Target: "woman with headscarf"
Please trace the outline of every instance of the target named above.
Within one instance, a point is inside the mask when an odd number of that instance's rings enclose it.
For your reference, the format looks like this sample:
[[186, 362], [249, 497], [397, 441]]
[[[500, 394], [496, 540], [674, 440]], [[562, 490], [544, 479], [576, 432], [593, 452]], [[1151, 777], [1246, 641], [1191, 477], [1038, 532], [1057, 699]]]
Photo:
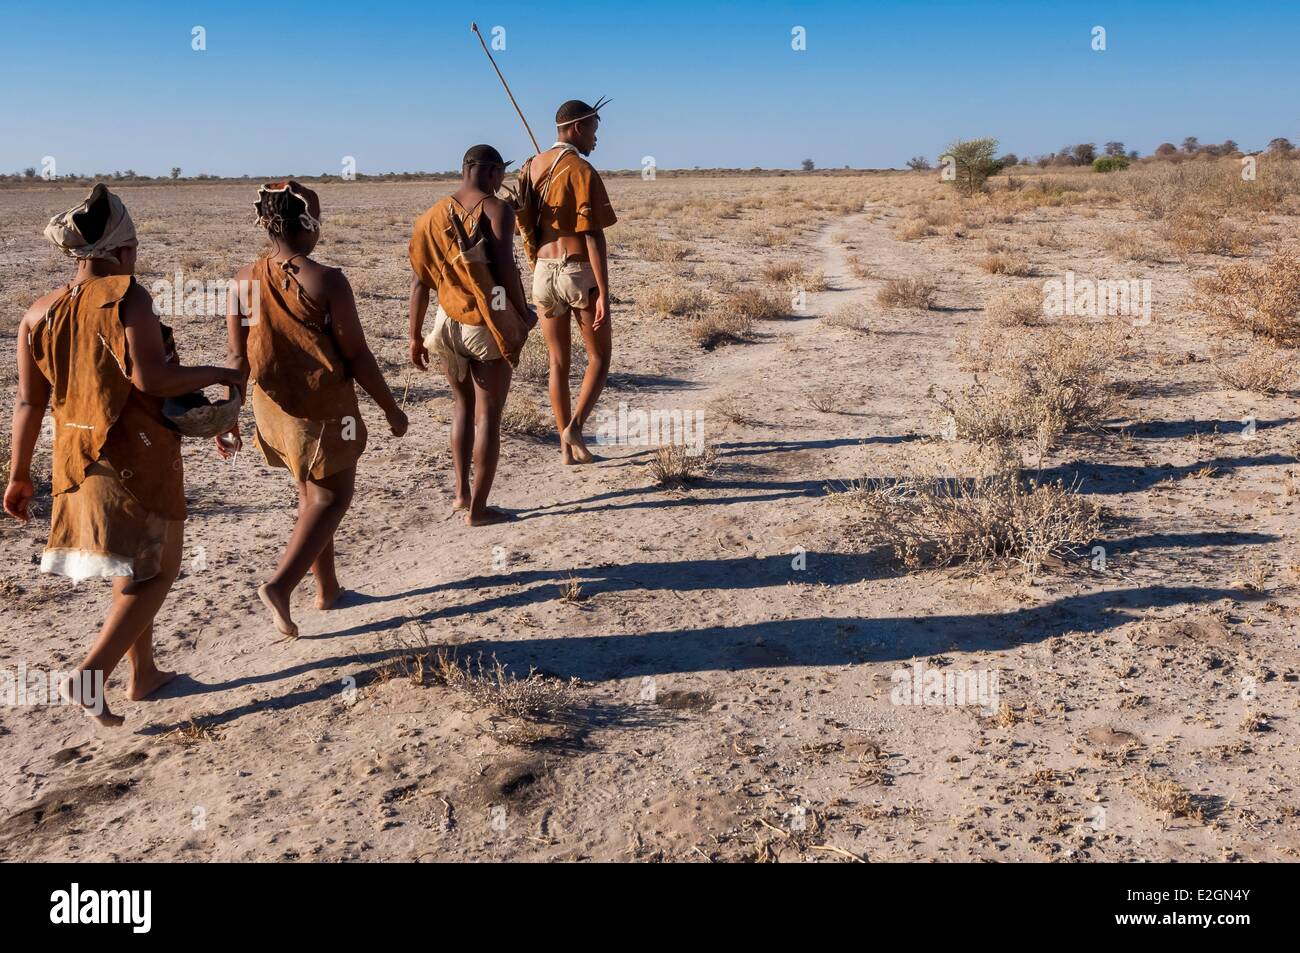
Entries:
[[[316, 192], [292, 180], [262, 187], [255, 205], [258, 224], [265, 228], [272, 244], [271, 253], [241, 270], [235, 278], [239, 288], [249, 288], [252, 294], [231, 296], [227, 319], [229, 359], [252, 378], [251, 400], [256, 424], [256, 443], [270, 466], [287, 469], [298, 485], [298, 518], [275, 574], [257, 590], [280, 634], [295, 638], [298, 630], [291, 617], [290, 595], [310, 569], [316, 581], [316, 607], [332, 609], [342, 593], [335, 567], [334, 534], [349, 507], [353, 493], [356, 464], [365, 447], [367, 433], [360, 414], [355, 385], [359, 384], [383, 410], [392, 433], [400, 438], [409, 422], [394, 398], [366, 342], [350, 284], [342, 272], [308, 258], [320, 239], [321, 211]], [[217, 440], [222, 455], [236, 453], [241, 443], [237, 429]]]
[[239, 370], [212, 366], [182, 367], [170, 352], [170, 331], [160, 324], [149, 294], [133, 278], [138, 242], [124, 203], [100, 183], [79, 206], [53, 218], [45, 230], [46, 238], [78, 262], [72, 282], [37, 299], [23, 319], [17, 334], [18, 390], [14, 409], [10, 479], [4, 497], [5, 512], [26, 524], [35, 492], [29, 468], [47, 405], [52, 407], [54, 422], [51, 528], [40, 570], [76, 579], [112, 578], [113, 598], [108, 616], [84, 661], [59, 686], [66, 700], [78, 703], [106, 727], [124, 721], [107, 708], [102, 688], [124, 654], [132, 664], [127, 698], [144, 700], [175, 676], [155, 666], [152, 624], [179, 571], [186, 513], [179, 434], [167, 424], [162, 401], [220, 383], [242, 393], [243, 375]]

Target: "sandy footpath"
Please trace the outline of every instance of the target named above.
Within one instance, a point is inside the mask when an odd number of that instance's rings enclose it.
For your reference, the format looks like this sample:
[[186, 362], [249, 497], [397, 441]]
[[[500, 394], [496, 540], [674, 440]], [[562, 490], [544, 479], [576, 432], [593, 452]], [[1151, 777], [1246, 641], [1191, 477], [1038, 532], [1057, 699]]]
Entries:
[[[106, 733], [67, 708], [0, 709], [0, 859], [179, 860], [1294, 860], [1298, 849], [1295, 498], [1284, 489], [1300, 437], [1294, 399], [1252, 397], [1225, 389], [1203, 364], [1214, 338], [1171, 294], [1152, 326], [1133, 330], [1123, 435], [1073, 437], [1047, 462], [1050, 471], [1105, 504], [1107, 568], [1068, 560], [1031, 579], [1008, 572], [902, 571], [884, 551], [848, 538], [828, 494], [857, 478], [905, 475], [942, 452], [928, 390], [965, 380], [951, 356], [957, 335], [978, 325], [993, 279], [948, 242], [899, 242], [890, 226], [903, 214], [886, 201], [815, 223], [775, 251], [730, 240], [725, 219], [681, 261], [655, 268], [709, 285], [749, 284], [763, 261], [796, 258], [826, 277], [797, 314], [759, 323], [747, 342], [702, 351], [638, 302], [660, 273], [620, 250], [615, 371], [602, 406], [702, 412], [717, 471], [689, 490], [654, 486], [648, 446], [599, 447], [596, 466], [562, 468], [555, 439], [508, 436], [493, 501], [518, 517], [506, 525], [471, 530], [450, 514], [446, 385], [404, 368], [403, 230], [433, 189], [369, 186], [350, 233], [321, 258], [348, 256], [374, 347], [414, 420], [410, 436], [394, 441], [368, 401], [372, 445], [360, 465], [358, 503], [339, 534], [340, 577], [353, 594], [336, 612], [315, 612], [308, 580], [294, 602], [302, 638], [279, 641], [253, 596], [292, 524], [294, 490], [247, 449], [232, 466], [187, 445], [190, 503], [185, 571], [158, 622], [162, 664], [185, 674], [159, 701], [120, 704], [126, 728]], [[3, 664], [45, 668], [75, 665], [106, 602], [104, 587], [37, 578], [42, 527], [0, 529]], [[521, 742], [508, 716], [403, 661], [439, 650], [574, 682], [566, 718]], [[892, 704], [893, 675], [916, 664], [936, 671], [997, 673], [997, 707]], [[933, 311], [888, 311], [875, 303], [882, 276], [932, 275], [940, 286]], [[1064, 225], [1062, 211], [1047, 209], [1038, 227], [1061, 228], [1071, 242], [1036, 261], [1044, 274], [1087, 265], [1095, 220]], [[59, 272], [5, 229], [6, 293]], [[1170, 816], [1149, 792], [1169, 780], [1191, 796], [1195, 816]], [[193, 326], [188, 359], [216, 358], [220, 332]], [[826, 325], [820, 318], [845, 309], [860, 311], [868, 333]], [[212, 186], [213, 202], [234, 209], [244, 197], [235, 186]], [[1186, 286], [1183, 265], [1166, 264], [1163, 289]], [[520, 380], [519, 393], [545, 405], [539, 383]], [[871, 261], [873, 277], [856, 277], [849, 254]], [[1238, 422], [1249, 413], [1260, 425], [1248, 442]], [[10, 327], [1, 364], [12, 372]]]

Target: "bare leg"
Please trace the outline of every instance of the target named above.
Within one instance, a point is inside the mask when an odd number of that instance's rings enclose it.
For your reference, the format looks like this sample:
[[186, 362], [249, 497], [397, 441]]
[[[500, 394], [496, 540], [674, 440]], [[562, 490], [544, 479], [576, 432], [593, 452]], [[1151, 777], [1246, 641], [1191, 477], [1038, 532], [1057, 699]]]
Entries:
[[571, 364], [571, 332], [568, 316], [558, 318], [546, 316], [539, 319], [549, 353], [549, 395], [558, 432], [561, 436], [562, 460], [566, 466], [576, 462], [569, 445], [562, 437], [570, 423], [572, 414], [570, 405], [569, 376]]
[[452, 511], [470, 510], [471, 500], [470, 475], [471, 460], [474, 444], [475, 389], [469, 374], [462, 380], [457, 381], [444, 357], [444, 370], [453, 398], [453, 408], [450, 435], [450, 446], [456, 483], [456, 491]]
[[127, 651], [127, 657], [131, 665], [132, 672], [126, 695], [130, 700], [137, 701], [145, 699], [175, 678], [178, 673], [157, 668], [153, 652], [153, 627], [151, 623]]
[[271, 613], [277, 630], [288, 637], [297, 636], [297, 626], [292, 622], [289, 601], [290, 596], [308, 570], [332, 542], [333, 536], [351, 502], [354, 486], [355, 466], [321, 480], [309, 480], [300, 490], [305, 496], [305, 502], [300, 505], [299, 516], [279, 566], [269, 582], [259, 588], [258, 594]]
[[325, 610], [332, 609], [344, 591], [338, 582], [335, 561], [334, 541], [332, 537], [313, 563], [310, 570], [316, 582], [317, 591], [315, 604], [318, 609]]
[[[148, 581], [136, 582], [125, 577], [115, 578], [113, 584], [113, 599], [107, 618], [90, 650], [76, 672], [100, 673], [105, 686], [117, 665], [142, 637], [151, 638], [152, 623], [179, 573], [183, 544], [183, 521], [170, 521], [166, 529], [160, 572]], [[66, 680], [62, 689], [65, 696], [85, 706], [101, 725], [116, 727], [124, 720], [110, 711], [102, 693], [87, 692], [76, 675]], [[149, 645], [148, 665], [152, 666], [152, 645]], [[132, 665], [136, 663], [141, 656], [132, 655]]]
[[469, 525], [476, 526], [499, 522], [509, 518], [506, 514], [487, 506], [487, 499], [492, 487], [499, 458], [501, 418], [512, 376], [512, 368], [505, 359], [484, 362], [472, 362], [470, 374], [474, 386], [476, 411], [474, 433], [473, 482], [470, 508], [466, 520]]
[[562, 440], [572, 445], [575, 458], [580, 462], [592, 462], [594, 458], [586, 447], [582, 431], [594, 408], [606, 383], [611, 363], [612, 349], [612, 328], [608, 317], [599, 330], [593, 329], [594, 315], [594, 306], [576, 312], [580, 330], [587, 352], [588, 360], [579, 395], [568, 427], [562, 434]]

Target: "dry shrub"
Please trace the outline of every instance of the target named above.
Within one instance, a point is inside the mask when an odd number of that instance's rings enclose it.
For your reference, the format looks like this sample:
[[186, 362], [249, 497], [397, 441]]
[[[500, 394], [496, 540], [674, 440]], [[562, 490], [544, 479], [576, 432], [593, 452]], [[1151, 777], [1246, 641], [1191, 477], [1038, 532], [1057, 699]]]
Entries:
[[510, 394], [502, 413], [501, 427], [504, 432], [515, 435], [543, 438], [552, 432], [552, 420], [532, 398], [521, 394]]
[[859, 307], [852, 305], [845, 305], [830, 314], [822, 317], [821, 322], [826, 325], [856, 332], [869, 333], [870, 329]]
[[1135, 782], [1134, 793], [1141, 801], [1172, 818], [1185, 817], [1200, 822], [1205, 820], [1204, 814], [1191, 794], [1178, 783], [1170, 779], [1159, 779], [1149, 775], [1144, 775]]
[[1294, 250], [1285, 250], [1258, 264], [1247, 262], [1232, 263], [1222, 266], [1216, 274], [1196, 281], [1193, 304], [1204, 313], [1234, 328], [1244, 330], [1283, 345], [1300, 344], [1300, 256]]
[[689, 256], [691, 249], [689, 245], [685, 243], [655, 236], [635, 236], [628, 241], [629, 248], [636, 256], [645, 260], [659, 262], [670, 262], [684, 260]]
[[946, 207], [926, 208], [922, 214], [922, 219], [927, 225], [939, 228], [961, 227], [964, 223], [961, 209]]
[[1163, 262], [1168, 250], [1155, 241], [1152, 236], [1131, 229], [1110, 234], [1105, 243], [1105, 248], [1108, 254], [1119, 260], [1152, 263]]
[[1040, 247], [1058, 250], [1065, 249], [1066, 243], [1059, 230], [1050, 228], [1042, 228], [1035, 231], [1031, 237], [1034, 243]]
[[[463, 662], [454, 654], [440, 648], [435, 654], [418, 653], [406, 661], [411, 679], [418, 684], [440, 684], [457, 691], [467, 697], [476, 708], [487, 708], [504, 717], [535, 723], [567, 724], [575, 721], [577, 679], [564, 680], [540, 674], [531, 669], [526, 677], [519, 678], [509, 671], [494, 657], [486, 664], [480, 654], [473, 662]], [[535, 735], [519, 725], [494, 724], [492, 728], [509, 741], [536, 741]]]
[[876, 273], [873, 264], [861, 255], [854, 254], [847, 257], [847, 262], [853, 274], [859, 278], [871, 278], [876, 277]]
[[1027, 257], [1022, 254], [1007, 252], [1002, 252], [987, 256], [980, 263], [980, 267], [985, 271], [991, 274], [1000, 274], [1019, 277], [1026, 277], [1033, 274], [1033, 269]]
[[1254, 243], [1249, 233], [1222, 216], [1204, 208], [1194, 207], [1185, 207], [1178, 210], [1161, 225], [1162, 236], [1176, 252], [1185, 256], [1192, 253], [1201, 253], [1224, 256], [1245, 254], [1249, 252]]
[[812, 293], [825, 291], [829, 288], [829, 284], [827, 280], [823, 269], [819, 268], [805, 275], [798, 286], [803, 290]]
[[768, 281], [775, 284], [788, 284], [802, 282], [804, 275], [804, 269], [800, 263], [793, 261], [782, 261], [766, 264], [762, 270], [762, 275]]
[[937, 289], [937, 283], [923, 277], [889, 278], [877, 293], [877, 301], [882, 307], [927, 310], [931, 308]]
[[709, 477], [716, 469], [717, 455], [713, 448], [706, 445], [701, 452], [693, 454], [685, 444], [669, 444], [657, 448], [654, 456], [647, 465], [652, 479], [656, 485], [671, 488], [684, 488]]
[[692, 321], [688, 329], [690, 336], [698, 345], [706, 350], [711, 350], [724, 344], [743, 343], [752, 332], [753, 322], [741, 314], [733, 312], [711, 312], [700, 316]]
[[712, 408], [713, 412], [724, 419], [737, 424], [748, 424], [753, 422], [751, 415], [747, 412], [743, 403], [736, 396], [728, 396], [715, 401]]
[[944, 426], [947, 436], [985, 444], [1008, 444], [1021, 439], [1033, 440], [1041, 457], [1068, 430], [1098, 428], [1116, 409], [1122, 396], [1111, 369], [1125, 349], [1117, 327], [1100, 324], [1073, 332], [1061, 329], [1015, 348], [1000, 336], [991, 336], [984, 342], [993, 356], [988, 367], [995, 375], [990, 381], [978, 380], [956, 393], [934, 398], [947, 416]]
[[936, 230], [923, 219], [911, 219], [903, 222], [896, 227], [896, 234], [899, 239], [905, 241], [911, 241], [936, 234]]
[[986, 303], [984, 308], [988, 321], [996, 326], [1008, 327], [1017, 326], [1031, 326], [1041, 323], [1043, 315], [1043, 290], [1035, 285], [1021, 285], [1015, 287], [1007, 288], [993, 295]]
[[684, 315], [696, 313], [706, 308], [710, 302], [710, 296], [704, 288], [677, 277], [654, 282], [644, 293], [644, 303], [652, 310], [662, 315]]
[[725, 302], [725, 310], [748, 321], [771, 320], [785, 316], [788, 310], [786, 304], [780, 297], [757, 288], [745, 288], [731, 294]]
[[1242, 357], [1230, 363], [1216, 366], [1216, 372], [1220, 380], [1234, 388], [1267, 396], [1282, 395], [1289, 393], [1296, 380], [1296, 353], [1292, 351], [1280, 351], [1267, 346], [1256, 344]]
[[841, 391], [833, 389], [822, 389], [808, 392], [806, 398], [810, 406], [818, 412], [829, 414], [841, 412], [841, 400], [843, 396]]
[[903, 566], [915, 568], [963, 563], [977, 566], [1001, 563], [1020, 564], [1028, 574], [1037, 572], [1048, 558], [1075, 555], [1097, 537], [1101, 526], [1100, 506], [1060, 482], [1041, 484], [1023, 477], [1015, 467], [997, 467], [993, 472], [973, 478], [920, 477], [895, 481], [863, 481], [834, 497], [849, 511], [848, 532], [868, 543], [888, 545]]

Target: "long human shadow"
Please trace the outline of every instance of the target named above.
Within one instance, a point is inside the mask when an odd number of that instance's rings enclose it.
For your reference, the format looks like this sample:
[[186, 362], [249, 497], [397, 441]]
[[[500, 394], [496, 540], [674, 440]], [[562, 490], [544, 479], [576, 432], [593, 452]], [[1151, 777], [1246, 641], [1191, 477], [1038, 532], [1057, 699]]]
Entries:
[[838, 585], [885, 577], [900, 572], [873, 553], [856, 554], [810, 551], [768, 556], [739, 556], [726, 558], [647, 561], [604, 567], [568, 569], [527, 569], [470, 577], [383, 596], [370, 596], [369, 603], [460, 591], [478, 592], [508, 586], [512, 591], [491, 595], [469, 604], [443, 607], [373, 621], [318, 636], [300, 635], [302, 641], [322, 640], [388, 631], [412, 622], [428, 624], [505, 609], [518, 609], [550, 602], [558, 597], [557, 587], [571, 579], [580, 583], [585, 598], [624, 592], [739, 591], [784, 586], [792, 581]]
[[[522, 520], [533, 519], [543, 516], [564, 514], [580, 507], [583, 513], [610, 512], [635, 509], [659, 509], [686, 506], [704, 506], [751, 502], [765, 502], [802, 497], [817, 497], [827, 495], [828, 487], [844, 482], [832, 479], [820, 480], [774, 481], [729, 479], [710, 479], [700, 485], [701, 490], [722, 491], [745, 491], [728, 495], [712, 495], [692, 494], [681, 496], [662, 495], [658, 488], [651, 486], [638, 486], [609, 491], [576, 500], [560, 502], [549, 507], [519, 511], [516, 518]], [[629, 500], [641, 496], [649, 496], [645, 499]]]
[[1282, 537], [1272, 534], [1243, 531], [1203, 531], [1182, 533], [1153, 533], [1108, 541], [1106, 545], [1113, 555], [1155, 549], [1187, 548], [1202, 549], [1266, 544], [1280, 541]]
[[1045, 605], [998, 613], [947, 614], [901, 618], [812, 618], [596, 636], [560, 636], [504, 642], [485, 639], [459, 645], [460, 652], [492, 654], [514, 672], [543, 669], [590, 681], [719, 670], [731, 671], [903, 661], [940, 652], [996, 651], [1041, 641], [1070, 632], [1096, 635], [1138, 618], [1118, 610], [1139, 610], [1241, 597], [1241, 591], [1200, 587], [1151, 586], [1127, 590], [1113, 590], [1067, 597]]
[[777, 439], [731, 442], [712, 444], [722, 458], [813, 450], [830, 449], [847, 446], [903, 443], [922, 439], [920, 434], [905, 434], [903, 435], [878, 435], [858, 437], [831, 438], [812, 440], [789, 440]]
[[625, 389], [632, 391], [643, 389], [657, 390], [658, 389], [698, 390], [702, 385], [697, 381], [665, 376], [627, 372], [611, 372], [607, 379], [607, 387], [614, 391]]
[[[903, 571], [880, 549], [862, 553], [792, 550], [789, 554], [637, 562], [613, 566], [570, 569], [525, 569], [473, 576], [383, 596], [370, 596], [370, 603], [465, 591], [478, 594], [495, 589], [510, 589], [466, 604], [446, 606], [374, 620], [329, 633], [299, 636], [305, 641], [350, 637], [392, 630], [411, 622], [430, 624], [507, 609], [523, 609], [555, 600], [560, 586], [576, 580], [586, 597], [632, 592], [742, 591], [784, 586], [793, 581], [835, 586], [895, 576]], [[1160, 549], [1247, 546], [1277, 542], [1278, 536], [1262, 532], [1208, 532], [1150, 534], [1102, 540], [1112, 555], [1127, 555]]]
[[1045, 469], [1039, 474], [1040, 482], [1060, 481], [1078, 484], [1079, 492], [1092, 495], [1111, 495], [1146, 490], [1170, 479], [1180, 480], [1211, 466], [1219, 473], [1231, 473], [1243, 468], [1295, 463], [1295, 457], [1277, 453], [1258, 456], [1218, 457], [1186, 465], [1163, 467], [1149, 467], [1121, 464], [1094, 463], [1076, 460]]
[[[1141, 439], [1173, 439], [1190, 437], [1198, 433], [1207, 434], [1217, 432], [1221, 434], [1233, 435], [1242, 433], [1244, 425], [1240, 419], [1230, 420], [1184, 419], [1186, 420], [1168, 420], [1146, 421], [1125, 429], [1130, 436]], [[1255, 425], [1256, 432], [1287, 425], [1300, 418], [1292, 417], [1273, 419], [1256, 419]]]
[[[907, 661], [941, 652], [999, 651], [1069, 633], [1096, 635], [1125, 624], [1152, 608], [1202, 604], [1242, 595], [1238, 590], [1190, 586], [1150, 586], [1083, 594], [1013, 611], [886, 618], [860, 617], [822, 617], [588, 636], [556, 636], [508, 641], [481, 639], [455, 646], [460, 658], [492, 657], [520, 676], [534, 669], [591, 682], [712, 671], [735, 671]], [[279, 682], [313, 672], [359, 665], [375, 665], [412, 651], [406, 647], [313, 659], [279, 670], [245, 676], [225, 682], [197, 685], [187, 696]], [[204, 725], [224, 724], [257, 710], [285, 710], [340, 694], [347, 680], [327, 682], [202, 716]], [[167, 730], [167, 726], [149, 726], [148, 732]]]

